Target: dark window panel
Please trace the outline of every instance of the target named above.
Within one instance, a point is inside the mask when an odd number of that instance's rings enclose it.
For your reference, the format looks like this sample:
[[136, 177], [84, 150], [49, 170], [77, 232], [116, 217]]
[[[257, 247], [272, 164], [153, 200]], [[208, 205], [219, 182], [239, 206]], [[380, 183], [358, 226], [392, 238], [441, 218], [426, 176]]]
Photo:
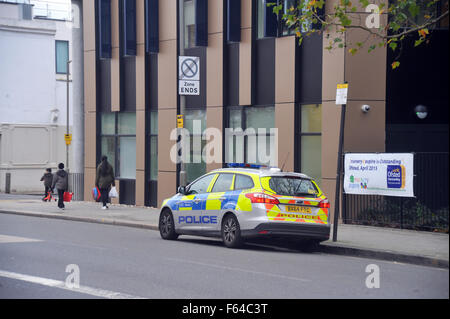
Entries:
[[[325, 11], [325, 6], [323, 6], [322, 9], [319, 8], [318, 7], [316, 12], [318, 16], [322, 19], [324, 19]], [[313, 23], [311, 24], [311, 28], [315, 30], [320, 30], [322, 27], [322, 23], [318, 21], [317, 23]]]
[[255, 47], [254, 51], [255, 57], [255, 84], [254, 88], [255, 92], [255, 105], [271, 105], [275, 103], [275, 38], [268, 38], [266, 39], [261, 39], [255, 42]]
[[269, 4], [274, 4], [278, 3], [276, 1], [268, 0], [264, 0], [264, 7], [265, 5], [264, 14], [264, 37], [276, 37], [277, 35], [278, 25], [278, 21], [277, 16], [273, 11], [273, 6], [266, 6]]
[[159, 2], [158, 0], [146, 0], [145, 9], [145, 15], [146, 37], [146, 53], [158, 53], [159, 51]]
[[123, 22], [123, 52], [125, 56], [135, 56], [136, 54], [136, 0], [123, 0], [123, 11], [122, 9], [123, 18], [122, 16]]
[[240, 42], [241, 38], [241, 0], [227, 0], [227, 41], [232, 42]]
[[195, 6], [196, 12], [195, 17], [196, 25], [195, 23], [196, 33], [196, 46], [207, 46], [208, 44], [208, 0], [195, 0]]
[[112, 46], [111, 41], [111, 4], [110, 0], [98, 0], [98, 26], [99, 44], [98, 42], [99, 50], [99, 59], [111, 59], [111, 50]]

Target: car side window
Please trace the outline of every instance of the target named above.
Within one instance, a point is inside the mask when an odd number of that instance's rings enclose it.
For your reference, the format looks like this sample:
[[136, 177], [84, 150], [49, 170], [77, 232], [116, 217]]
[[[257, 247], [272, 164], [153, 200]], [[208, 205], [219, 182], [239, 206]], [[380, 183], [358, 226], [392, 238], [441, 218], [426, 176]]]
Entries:
[[209, 174], [199, 179], [189, 186], [188, 193], [191, 194], [197, 194], [206, 193], [209, 186], [211, 182], [215, 175], [216, 174]]
[[222, 192], [229, 191], [231, 188], [232, 183], [233, 179], [233, 174], [220, 174], [217, 179], [213, 187], [212, 192]]
[[244, 189], [250, 189], [254, 187], [254, 185], [253, 181], [251, 177], [239, 174], [236, 174], [235, 182], [234, 187], [235, 190]]

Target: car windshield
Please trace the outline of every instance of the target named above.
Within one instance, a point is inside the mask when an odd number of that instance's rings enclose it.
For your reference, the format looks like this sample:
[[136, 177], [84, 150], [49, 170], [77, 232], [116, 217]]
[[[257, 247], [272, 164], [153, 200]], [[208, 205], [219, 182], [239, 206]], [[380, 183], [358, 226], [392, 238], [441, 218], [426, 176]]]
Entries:
[[311, 180], [298, 177], [278, 176], [269, 176], [261, 178], [263, 188], [269, 191], [279, 195], [294, 196], [318, 196], [318, 189]]

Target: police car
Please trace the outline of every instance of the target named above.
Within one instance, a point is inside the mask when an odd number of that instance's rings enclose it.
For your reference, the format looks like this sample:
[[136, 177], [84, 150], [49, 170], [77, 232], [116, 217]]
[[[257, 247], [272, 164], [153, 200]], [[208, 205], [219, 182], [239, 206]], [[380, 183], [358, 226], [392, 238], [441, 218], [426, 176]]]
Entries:
[[176, 195], [163, 201], [159, 219], [159, 227], [161, 238], [170, 240], [177, 239], [179, 235], [190, 235], [213, 236], [221, 237], [225, 245], [232, 248], [241, 246], [246, 238], [262, 236], [293, 237], [308, 240], [315, 243], [329, 239], [330, 230], [328, 210], [330, 206], [329, 202], [314, 180], [304, 174], [289, 172], [283, 172], [278, 168], [272, 168], [246, 164], [230, 164], [228, 168], [214, 170], [200, 177], [185, 187], [180, 186]]

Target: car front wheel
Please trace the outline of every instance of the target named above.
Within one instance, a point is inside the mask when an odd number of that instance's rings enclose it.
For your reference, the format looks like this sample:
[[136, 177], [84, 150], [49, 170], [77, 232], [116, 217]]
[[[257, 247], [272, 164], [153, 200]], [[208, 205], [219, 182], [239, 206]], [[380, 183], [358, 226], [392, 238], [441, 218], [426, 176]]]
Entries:
[[172, 213], [167, 209], [166, 209], [161, 212], [159, 220], [159, 228], [160, 234], [163, 239], [172, 240], [178, 239], [178, 235], [175, 231], [174, 219]]
[[226, 215], [222, 223], [222, 227], [221, 231], [222, 239], [225, 245], [230, 248], [237, 248], [243, 245], [243, 240], [241, 234], [240, 227], [237, 218], [233, 215]]

